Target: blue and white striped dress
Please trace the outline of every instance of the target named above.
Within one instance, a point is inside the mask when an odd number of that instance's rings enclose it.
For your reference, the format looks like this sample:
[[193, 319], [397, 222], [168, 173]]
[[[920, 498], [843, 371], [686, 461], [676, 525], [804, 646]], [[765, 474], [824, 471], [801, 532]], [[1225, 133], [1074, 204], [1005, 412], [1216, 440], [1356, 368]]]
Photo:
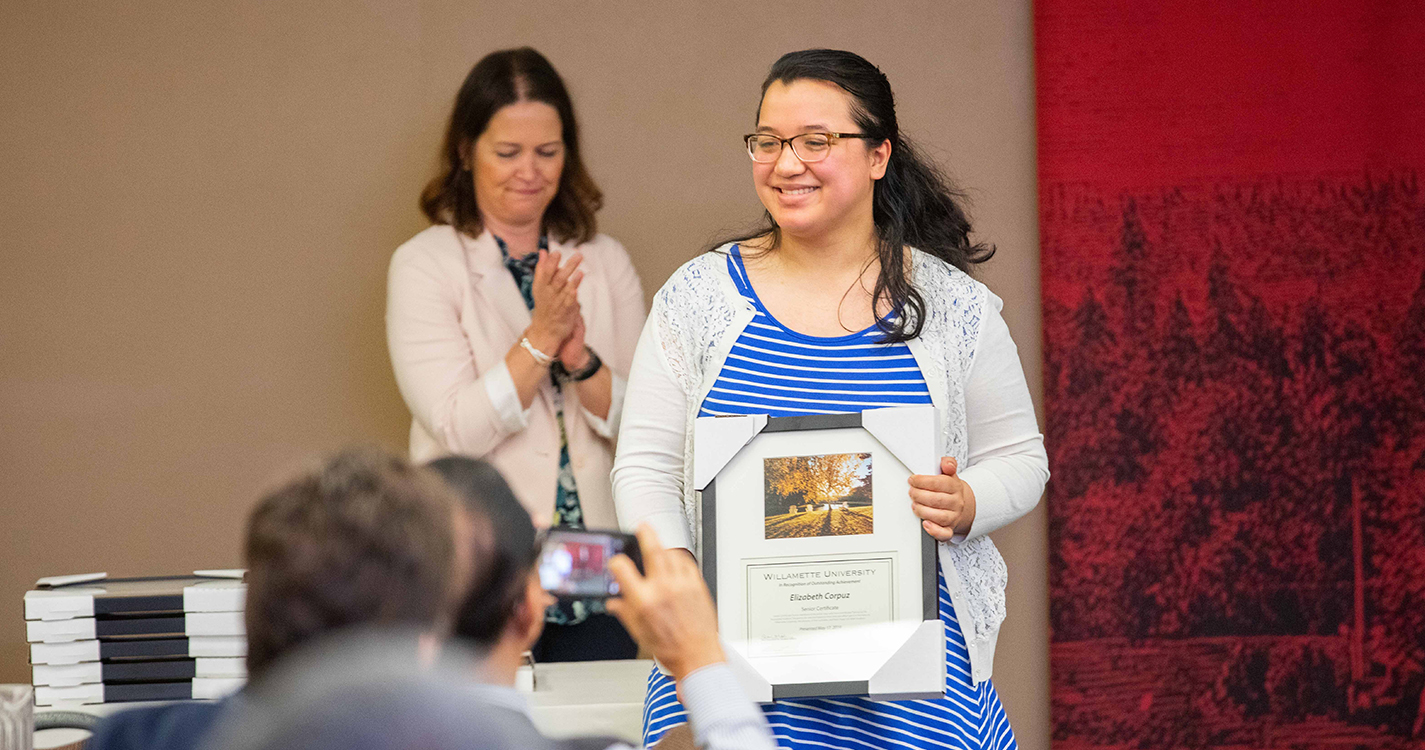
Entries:
[[[731, 350], [714, 385], [701, 405], [700, 416], [731, 414], [765, 414], [777, 416], [856, 412], [883, 406], [931, 404], [925, 380], [906, 344], [876, 344], [882, 333], [874, 327], [843, 337], [811, 337], [786, 329], [766, 311], [748, 281], [737, 246], [728, 255], [728, 268], [740, 292], [754, 304], [756, 313]], [[966, 750], [1017, 750], [1016, 742], [998, 695], [989, 680], [973, 687], [967, 646], [951, 604], [943, 576], [939, 575], [939, 612], [947, 632], [945, 697], [931, 700], [877, 702], [860, 697], [814, 698], [780, 701], [763, 707], [780, 747], [825, 750], [880, 750], [886, 748], [954, 748]], [[655, 669], [649, 679], [643, 719], [644, 745], [652, 745], [669, 729], [688, 720], [676, 696], [674, 681]]]

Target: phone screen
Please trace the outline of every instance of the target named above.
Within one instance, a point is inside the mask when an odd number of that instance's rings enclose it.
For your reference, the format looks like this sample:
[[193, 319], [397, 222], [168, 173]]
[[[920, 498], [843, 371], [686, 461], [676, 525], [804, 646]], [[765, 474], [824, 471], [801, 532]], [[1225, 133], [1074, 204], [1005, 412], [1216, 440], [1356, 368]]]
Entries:
[[618, 585], [607, 569], [608, 561], [620, 553], [626, 553], [638, 563], [636, 540], [631, 536], [615, 532], [561, 529], [549, 531], [542, 548], [537, 568], [541, 586], [550, 593], [562, 598], [599, 599], [619, 595]]

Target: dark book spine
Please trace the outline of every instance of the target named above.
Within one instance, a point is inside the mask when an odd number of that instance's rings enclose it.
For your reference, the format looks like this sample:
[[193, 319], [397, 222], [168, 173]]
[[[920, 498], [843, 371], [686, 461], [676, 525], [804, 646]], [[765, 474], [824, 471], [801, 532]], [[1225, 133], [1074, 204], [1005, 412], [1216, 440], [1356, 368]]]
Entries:
[[182, 593], [177, 594], [128, 596], [94, 596], [94, 610], [96, 615], [135, 613], [184, 612], [184, 599]]
[[194, 679], [196, 672], [196, 664], [194, 659], [179, 659], [177, 660], [141, 662], [123, 662], [105, 663], [102, 667], [102, 680], [107, 684], [129, 682], [145, 682]]
[[189, 643], [187, 638], [167, 638], [147, 640], [121, 640], [101, 641], [100, 646], [100, 659], [104, 661], [129, 658], [176, 657], [187, 657], [189, 653]]
[[129, 636], [156, 636], [183, 635], [185, 631], [185, 617], [181, 616], [96, 619], [95, 625], [97, 638], [107, 638]]
[[192, 699], [192, 682], [155, 682], [111, 685], [106, 684], [104, 688], [105, 703], [168, 700], [181, 700]]

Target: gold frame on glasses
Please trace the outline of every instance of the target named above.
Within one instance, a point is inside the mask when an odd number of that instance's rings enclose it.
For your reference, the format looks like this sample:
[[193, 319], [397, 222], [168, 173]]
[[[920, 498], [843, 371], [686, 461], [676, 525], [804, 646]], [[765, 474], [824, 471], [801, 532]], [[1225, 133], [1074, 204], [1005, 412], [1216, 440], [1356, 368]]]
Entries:
[[[825, 159], [834, 145], [841, 139], [863, 139], [870, 140], [871, 136], [860, 133], [811, 132], [799, 134], [790, 138], [783, 138], [767, 133], [752, 133], [744, 136], [744, 143], [750, 158], [757, 163], [774, 163], [779, 159], [786, 147], [790, 145], [796, 158], [805, 163], [814, 163]], [[814, 136], [820, 136], [829, 139], [826, 151], [811, 158], [806, 158], [797, 150], [796, 141]], [[781, 142], [781, 146], [776, 155], [771, 159], [764, 161], [758, 159], [753, 146], [753, 139], [774, 139]]]

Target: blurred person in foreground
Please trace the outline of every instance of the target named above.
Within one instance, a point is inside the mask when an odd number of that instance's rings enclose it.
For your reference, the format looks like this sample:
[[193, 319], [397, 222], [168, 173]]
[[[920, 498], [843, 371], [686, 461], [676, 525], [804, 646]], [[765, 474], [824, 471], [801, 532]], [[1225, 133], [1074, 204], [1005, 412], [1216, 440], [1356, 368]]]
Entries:
[[[713, 600], [693, 560], [684, 553], [663, 548], [652, 528], [644, 526], [637, 532], [644, 568], [642, 575], [626, 555], [615, 556], [608, 565], [623, 595], [607, 601], [608, 611], [620, 620], [635, 640], [670, 672], [689, 715], [694, 742], [698, 748], [753, 750], [776, 747], [761, 711], [746, 697], [727, 663], [718, 638]], [[481, 658], [469, 667], [483, 684], [471, 687], [480, 702], [528, 724], [526, 701], [513, 687], [523, 654], [540, 638], [545, 610], [553, 598], [541, 588], [536, 568], [538, 553], [537, 535], [529, 516], [498, 472], [487, 463], [462, 457], [446, 457], [430, 464], [459, 492], [472, 514], [488, 519], [493, 528], [494, 549], [483, 556], [489, 563], [473, 574], [470, 592], [454, 618], [454, 640], [472, 648]], [[556, 747], [629, 748], [616, 739], [581, 738]]]
[[245, 609], [249, 687], [220, 702], [182, 702], [123, 710], [101, 721], [86, 746], [90, 750], [183, 750], [208, 746], [206, 738], [218, 718], [237, 709], [287, 655], [313, 640], [358, 626], [400, 627], [411, 635], [404, 641], [411, 654], [434, 654], [449, 630], [453, 610], [468, 587], [470, 571], [482, 568], [492, 546], [491, 526], [477, 515], [459, 511], [460, 501], [436, 473], [377, 450], [350, 450], [305, 471], [262, 498], [248, 520], [244, 549], [247, 589]]
[[263, 682], [216, 724], [204, 746], [213, 750], [390, 750], [397, 748], [432, 750], [515, 748], [530, 750], [585, 747], [577, 744], [551, 742], [520, 717], [507, 712], [480, 710], [470, 693], [469, 665], [447, 653], [433, 664], [412, 652], [410, 632], [368, 630], [351, 632], [315, 643], [284, 659]]

